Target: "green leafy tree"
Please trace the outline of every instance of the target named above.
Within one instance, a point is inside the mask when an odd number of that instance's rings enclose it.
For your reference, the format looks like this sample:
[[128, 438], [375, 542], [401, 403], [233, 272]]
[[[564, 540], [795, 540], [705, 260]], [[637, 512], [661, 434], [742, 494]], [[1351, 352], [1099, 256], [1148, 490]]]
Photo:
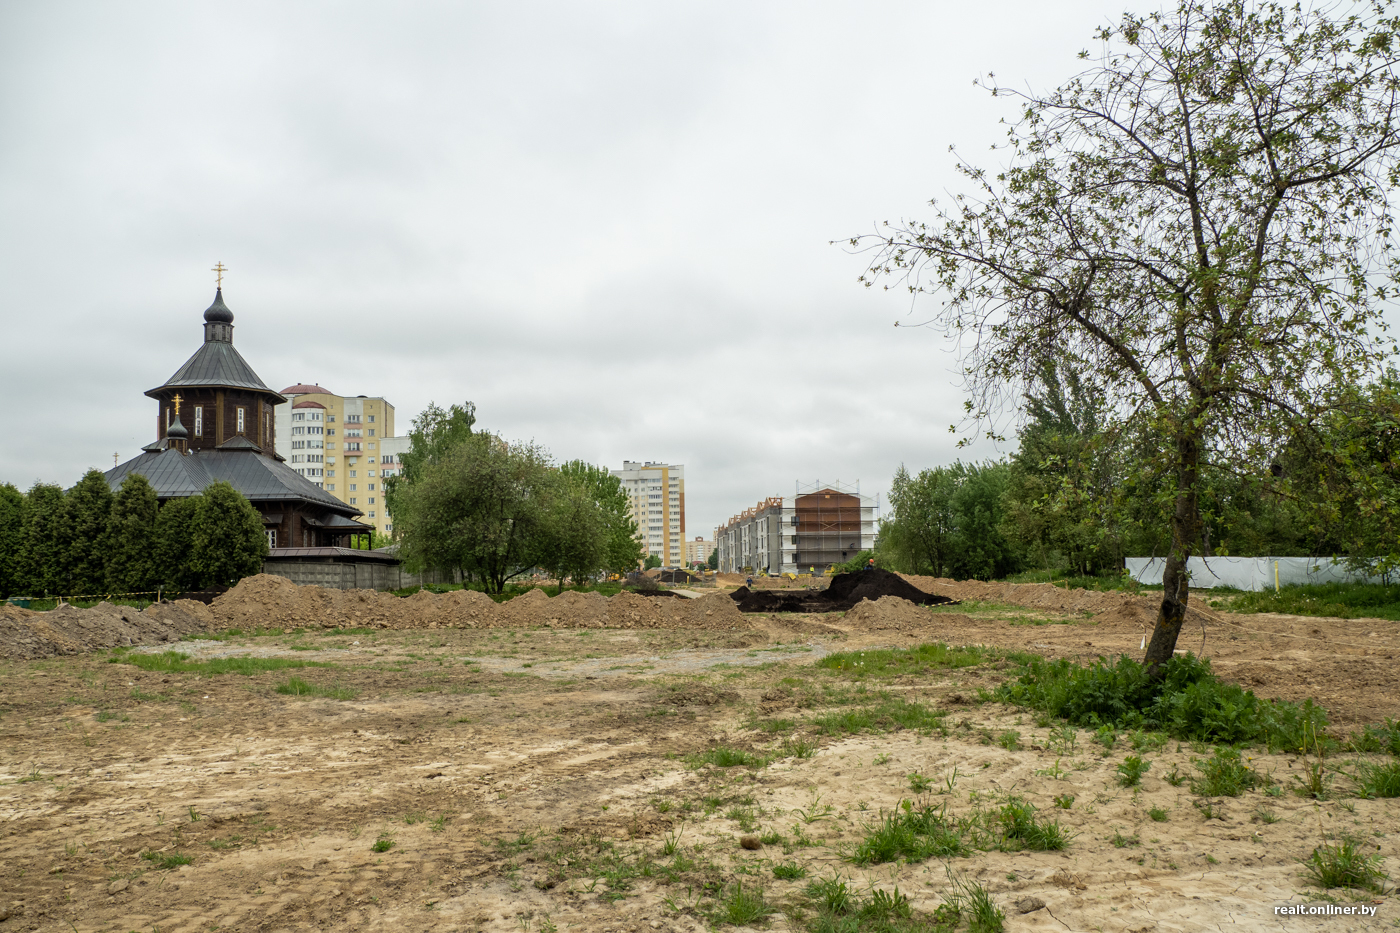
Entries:
[[658, 555], [652, 554], [648, 554], [645, 558], [643, 566], [643, 570], [648, 570], [662, 567], [662, 560]]
[[426, 469], [439, 461], [451, 450], [471, 438], [476, 420], [476, 408], [473, 402], [467, 401], [460, 405], [453, 404], [445, 410], [431, 402], [412, 424], [409, 450], [399, 455], [400, 468], [395, 475], [387, 478], [383, 482], [386, 511], [395, 517], [400, 514], [399, 497], [403, 489], [417, 482]]
[[155, 557], [157, 585], [176, 590], [192, 590], [201, 587], [192, 566], [192, 556], [196, 515], [200, 499], [199, 495], [168, 499], [159, 509], [155, 529]]
[[711, 551], [706, 563], [709, 569], [718, 571], [719, 563], [719, 553], [717, 547]]
[[539, 564], [558, 579], [560, 594], [567, 577], [571, 576], [576, 584], [583, 582], [602, 568], [607, 558], [608, 532], [607, 517], [585, 478], [560, 472], [555, 476], [539, 553]]
[[1019, 557], [1006, 536], [1003, 507], [1010, 469], [1000, 462], [981, 465], [958, 463], [951, 466], [927, 469], [912, 478], [902, 464], [895, 474], [889, 498], [891, 515], [881, 523], [880, 545], [875, 552], [877, 562], [911, 573], [962, 578], [990, 579], [1018, 570]]
[[507, 581], [528, 571], [538, 563], [548, 530], [548, 508], [556, 477], [545, 451], [535, 444], [507, 443], [495, 435], [476, 433], [447, 450], [438, 461], [426, 465], [410, 482], [400, 483], [394, 514], [396, 536], [401, 542], [401, 554], [410, 570], [432, 569], [477, 574], [492, 592], [502, 592]]
[[220, 481], [207, 485], [197, 499], [191, 535], [190, 570], [195, 587], [232, 585], [244, 577], [260, 573], [269, 549], [261, 516], [248, 499], [229, 483]]
[[1110, 401], [1128, 433], [1156, 437], [1154, 472], [1164, 480], [1153, 497], [1162, 523], [1170, 528], [1161, 606], [1144, 659], [1158, 677], [1174, 650], [1188, 607], [1187, 561], [1201, 543], [1204, 476], [1216, 469], [1258, 474], [1283, 437], [1311, 417], [1329, 386], [1365, 383], [1389, 348], [1374, 339], [1394, 271], [1389, 197], [1399, 139], [1396, 22], [1381, 4], [1365, 10], [1186, 0], [1172, 12], [1125, 16], [1098, 36], [1111, 54], [1051, 94], [992, 87], [993, 94], [1014, 99], [1021, 111], [999, 173], [962, 165], [976, 193], [959, 196], [929, 223], [897, 224], [867, 244], [877, 252], [866, 282], [894, 276], [899, 286], [942, 293], [946, 300], [934, 321], [961, 341], [972, 419], [993, 418], [1009, 392], [1014, 399], [1050, 350], [1081, 369], [1091, 394]]
[[559, 468], [561, 475], [571, 483], [585, 489], [602, 513], [604, 542], [602, 563], [596, 568], [618, 573], [633, 570], [642, 559], [643, 550], [638, 535], [638, 527], [630, 512], [628, 497], [620, 479], [605, 467], [595, 466], [576, 460], [565, 463]]
[[108, 529], [107, 590], [113, 593], [133, 593], [151, 591], [158, 584], [156, 534], [159, 505], [155, 491], [143, 475], [132, 473], [125, 477], [114, 499]]
[[108, 527], [112, 510], [113, 496], [110, 486], [102, 473], [94, 469], [88, 471], [76, 485], [65, 493], [58, 525], [59, 543], [62, 555], [60, 588], [65, 595], [88, 596], [100, 595], [105, 592]]
[[63, 589], [62, 563], [64, 558], [60, 535], [64, 493], [58, 485], [37, 483], [26, 494], [24, 520], [24, 547], [22, 560], [23, 576], [22, 587], [31, 595], [68, 595]]
[[24, 542], [25, 538], [24, 518], [25, 496], [11, 483], [2, 483], [0, 487], [0, 599], [13, 595], [23, 595]]

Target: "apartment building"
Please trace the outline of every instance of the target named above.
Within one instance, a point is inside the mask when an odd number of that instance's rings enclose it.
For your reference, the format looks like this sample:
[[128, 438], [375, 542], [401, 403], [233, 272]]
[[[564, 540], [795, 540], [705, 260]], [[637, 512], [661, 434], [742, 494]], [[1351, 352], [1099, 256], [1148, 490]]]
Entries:
[[858, 486], [852, 490], [837, 484], [814, 483], [805, 488], [799, 484], [793, 497], [769, 497], [717, 528], [714, 539], [720, 572], [763, 572], [774, 574], [789, 572], [824, 572], [830, 565], [848, 561], [863, 550], [873, 549], [875, 543], [877, 502], [871, 497], [860, 495]]
[[386, 534], [390, 523], [384, 508], [380, 467], [381, 445], [394, 434], [394, 407], [382, 397], [339, 396], [316, 384], [296, 384], [279, 393], [289, 400], [274, 409], [276, 449], [290, 467], [340, 500], [363, 511], [363, 522]]
[[687, 565], [697, 562], [705, 563], [714, 549], [713, 542], [698, 536], [691, 540], [686, 542], [686, 550], [685, 561]]
[[681, 567], [686, 559], [685, 534], [685, 493], [683, 465], [643, 462], [624, 461], [622, 469], [610, 471], [619, 478], [628, 496], [631, 515], [637, 524], [644, 553], [657, 556], [665, 567]]

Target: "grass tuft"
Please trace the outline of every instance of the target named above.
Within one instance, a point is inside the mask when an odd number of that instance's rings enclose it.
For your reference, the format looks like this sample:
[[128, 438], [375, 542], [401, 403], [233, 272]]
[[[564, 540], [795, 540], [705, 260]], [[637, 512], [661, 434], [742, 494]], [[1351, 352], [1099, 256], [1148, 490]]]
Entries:
[[355, 698], [357, 694], [354, 690], [346, 687], [327, 687], [308, 682], [299, 677], [293, 676], [275, 687], [276, 693], [298, 697], [317, 697], [341, 700], [350, 700]]
[[1344, 840], [1336, 844], [1324, 844], [1315, 848], [1309, 857], [1301, 861], [1311, 881], [1321, 888], [1346, 888], [1382, 892], [1387, 876], [1382, 867], [1382, 857], [1378, 854], [1367, 855], [1362, 853], [1358, 844], [1353, 840]]

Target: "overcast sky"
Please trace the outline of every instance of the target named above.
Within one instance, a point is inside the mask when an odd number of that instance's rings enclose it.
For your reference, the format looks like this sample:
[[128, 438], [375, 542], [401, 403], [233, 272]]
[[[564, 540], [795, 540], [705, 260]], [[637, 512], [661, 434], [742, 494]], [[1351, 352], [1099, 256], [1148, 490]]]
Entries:
[[937, 333], [891, 326], [910, 312], [908, 297], [860, 288], [861, 259], [828, 244], [890, 219], [927, 216], [926, 201], [960, 188], [949, 146], [986, 165], [1014, 106], [972, 86], [979, 73], [1045, 90], [1080, 70], [1075, 54], [1124, 7], [1097, 2], [505, 3], [0, 3], [0, 482], [73, 484], [88, 467], [109, 468], [155, 438], [156, 403], [140, 394], [166, 380], [200, 344], [216, 259], [228, 265], [224, 296], [236, 316], [235, 345], [271, 388], [314, 381], [340, 394], [383, 396], [396, 406], [399, 434], [427, 403], [476, 402], [482, 427], [546, 445], [558, 459], [659, 460], [686, 465], [688, 537], [702, 534], [764, 496], [791, 494], [796, 482], [841, 480], [882, 496], [901, 461], [914, 470], [963, 458], [947, 429], [962, 407], [950, 347]]

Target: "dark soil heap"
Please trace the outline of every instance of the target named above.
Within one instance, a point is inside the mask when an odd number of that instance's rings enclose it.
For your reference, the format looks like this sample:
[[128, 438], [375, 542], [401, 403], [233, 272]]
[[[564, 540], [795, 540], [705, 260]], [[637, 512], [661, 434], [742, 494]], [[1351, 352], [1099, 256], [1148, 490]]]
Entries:
[[835, 575], [827, 589], [818, 591], [757, 591], [741, 587], [731, 594], [741, 612], [750, 613], [794, 612], [807, 613], [842, 612], [851, 610], [863, 600], [873, 601], [889, 596], [905, 599], [917, 605], [935, 605], [956, 604], [957, 600], [922, 591], [897, 574], [877, 569]]

